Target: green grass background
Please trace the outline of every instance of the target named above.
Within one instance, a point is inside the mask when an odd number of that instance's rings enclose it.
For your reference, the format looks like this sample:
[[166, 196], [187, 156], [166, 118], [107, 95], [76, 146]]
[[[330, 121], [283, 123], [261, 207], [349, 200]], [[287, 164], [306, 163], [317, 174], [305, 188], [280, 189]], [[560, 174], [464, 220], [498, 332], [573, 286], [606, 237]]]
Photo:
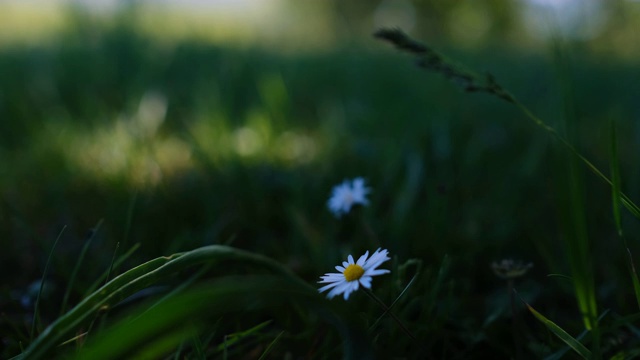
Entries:
[[[424, 344], [413, 344], [389, 318], [373, 332], [373, 346], [380, 356], [412, 356], [421, 352], [444, 358], [467, 358], [481, 355], [504, 359], [514, 353], [506, 286], [490, 269], [491, 262], [511, 257], [534, 263], [534, 269], [516, 284], [519, 296], [576, 337], [584, 328], [569, 279], [547, 274], [571, 275], [565, 241], [566, 217], [577, 211], [567, 194], [567, 151], [514, 107], [488, 95], [465, 94], [438, 75], [422, 72], [408, 57], [371, 38], [326, 52], [293, 54], [254, 48], [238, 49], [190, 39], [173, 46], [128, 27], [79, 25], [56, 42], [34, 46], [11, 45], [0, 48], [0, 356], [17, 356], [27, 345], [38, 285], [57, 234], [66, 226], [54, 251], [43, 292], [36, 335], [59, 316], [62, 299], [90, 229], [97, 227], [70, 293], [70, 306], [79, 302], [111, 266], [111, 262], [135, 247], [133, 254], [114, 265], [111, 277], [153, 258], [212, 244], [226, 244], [273, 258], [314, 287], [319, 276], [330, 271], [349, 254], [357, 255], [378, 245], [390, 250], [392, 275], [374, 279], [373, 292], [390, 305], [420, 267], [421, 272], [394, 309]], [[494, 45], [472, 52], [443, 44], [439, 49], [473, 69], [490, 72], [536, 114], [568, 136], [579, 151], [600, 168], [609, 170], [610, 121], [615, 121], [623, 191], [632, 199], [640, 199], [640, 113], [637, 63], [593, 53], [577, 44], [562, 45], [561, 56]], [[237, 358], [254, 358], [283, 330], [274, 354], [333, 358], [340, 353], [341, 336], [317, 324], [323, 316], [309, 314], [304, 298], [292, 306], [245, 313], [230, 306], [231, 315], [221, 312], [174, 343], [183, 350], [167, 349], [164, 356], [221, 357], [226, 353], [214, 351], [225, 336], [276, 319], [234, 348]], [[627, 253], [613, 223], [610, 187], [577, 163], [577, 173], [584, 183], [583, 201], [599, 310], [611, 309], [604, 322], [639, 311], [626, 267]], [[363, 176], [371, 188], [370, 205], [338, 220], [325, 207], [333, 185], [355, 176]], [[518, 304], [526, 354], [538, 358], [552, 354], [564, 346]], [[144, 137], [133, 126], [143, 97], [156, 93], [166, 100], [166, 116], [156, 132]], [[637, 330], [630, 321], [603, 330], [603, 352], [610, 355], [637, 345]], [[331, 306], [356, 313], [359, 322], [372, 323], [383, 312], [362, 293], [347, 303], [335, 299]], [[236, 151], [239, 128], [251, 128], [263, 147], [245, 156]], [[632, 255], [637, 253], [638, 220], [623, 211], [623, 225]], [[100, 162], [100, 148], [126, 156], [115, 171]], [[253, 272], [238, 265], [208, 271], [208, 278]], [[162, 281], [170, 290], [190, 277], [191, 272]], [[169, 290], [161, 285], [139, 296], [150, 299]], [[290, 139], [302, 141], [301, 155], [291, 157]], [[116, 312], [101, 318], [104, 327], [124, 315]], [[378, 244], [364, 231], [363, 221], [376, 233]], [[99, 339], [102, 327], [93, 325]]]

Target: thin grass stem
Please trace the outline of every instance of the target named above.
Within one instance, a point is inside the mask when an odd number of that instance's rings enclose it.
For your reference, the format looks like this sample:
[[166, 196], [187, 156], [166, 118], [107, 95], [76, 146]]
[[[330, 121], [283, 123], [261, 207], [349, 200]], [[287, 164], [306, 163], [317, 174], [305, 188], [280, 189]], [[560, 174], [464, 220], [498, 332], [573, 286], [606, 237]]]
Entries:
[[284, 331], [281, 331], [276, 337], [267, 347], [259, 358], [258, 360], [262, 360], [266, 358], [266, 356], [272, 348], [278, 341], [280, 338], [284, 333]]
[[[570, 142], [557, 132], [557, 130], [546, 123], [536, 116], [523, 104], [507, 90], [505, 89], [488, 73], [485, 80], [477, 74], [465, 69], [428, 47], [415, 41], [398, 29], [379, 29], [374, 36], [394, 44], [399, 50], [410, 53], [418, 59], [417, 65], [423, 69], [439, 73], [461, 86], [466, 92], [483, 92], [497, 97], [516, 106], [532, 121], [562, 143], [572, 154], [578, 158], [594, 173], [612, 187], [613, 182], [592, 163], [580, 153]], [[640, 208], [623, 193], [620, 193], [622, 203], [636, 218], [640, 219]]]
[[90, 232], [87, 237], [84, 245], [79, 256], [71, 275], [67, 285], [67, 288], [64, 295], [60, 311], [60, 315], [64, 314], [66, 310], [70, 294], [75, 282], [79, 269], [88, 250], [96, 233], [103, 222], [102, 218]]
[[412, 340], [417, 341], [417, 339], [410, 330], [407, 329], [399, 318], [396, 317], [390, 310], [383, 301], [373, 294], [369, 289], [363, 288], [364, 292], [371, 298], [381, 306], [385, 312], [389, 314], [394, 320], [405, 334], [411, 338]]
[[514, 278], [507, 278], [507, 289], [509, 296], [510, 302], [510, 306], [512, 318], [512, 328], [514, 344], [516, 352], [516, 359], [523, 359], [522, 348], [520, 343], [519, 334], [519, 320], [516, 305], [514, 282]]
[[109, 282], [111, 273], [113, 269], [115, 260], [120, 244], [119, 241], [116, 245], [109, 268], [109, 269], [106, 276], [105, 283], [106, 284]]
[[415, 274], [409, 282], [398, 296], [391, 304], [388, 308], [388, 310], [385, 310], [381, 315], [370, 327], [370, 329], [374, 329], [380, 321], [387, 313], [389, 311], [393, 308], [398, 301], [404, 294], [413, 283], [416, 279], [418, 274]]
[[66, 225], [64, 225], [57, 237], [52, 247], [47, 260], [43, 273], [41, 280], [39, 289], [35, 305], [34, 312], [30, 334], [30, 342], [33, 341], [33, 338], [35, 331], [36, 324], [39, 316], [39, 306], [42, 293], [47, 273], [51, 259], [58, 242], [66, 228]]
[[123, 241], [123, 245], [126, 245], [127, 243], [132, 223], [135, 206], [137, 202], [137, 199], [138, 193], [136, 190], [131, 198], [127, 212], [127, 216], [126, 220], [124, 236]]

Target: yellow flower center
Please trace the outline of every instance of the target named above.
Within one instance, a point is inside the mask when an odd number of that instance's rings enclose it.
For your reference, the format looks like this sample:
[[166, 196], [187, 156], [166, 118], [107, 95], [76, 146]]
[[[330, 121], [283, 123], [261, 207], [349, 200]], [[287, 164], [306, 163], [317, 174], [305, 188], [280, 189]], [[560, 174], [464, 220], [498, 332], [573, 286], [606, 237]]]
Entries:
[[348, 282], [354, 281], [359, 279], [363, 276], [364, 272], [364, 269], [359, 265], [355, 264], [351, 264], [344, 270], [343, 274], [345, 278]]

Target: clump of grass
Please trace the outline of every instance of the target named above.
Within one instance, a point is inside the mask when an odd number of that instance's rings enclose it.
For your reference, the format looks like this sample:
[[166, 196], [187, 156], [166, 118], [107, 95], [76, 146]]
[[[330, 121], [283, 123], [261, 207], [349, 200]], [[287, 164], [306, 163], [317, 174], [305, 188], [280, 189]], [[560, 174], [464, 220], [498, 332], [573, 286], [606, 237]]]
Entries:
[[[618, 235], [622, 237], [621, 221], [618, 207], [621, 202], [633, 216], [640, 220], [640, 208], [620, 190], [619, 170], [616, 158], [616, 142], [615, 129], [612, 127], [612, 149], [610, 158], [612, 178], [611, 180], [590, 161], [578, 151], [576, 147], [553, 127], [549, 125], [536, 116], [527, 107], [495, 80], [491, 74], [482, 77], [453, 62], [429, 47], [414, 40], [398, 29], [381, 29], [374, 33], [375, 37], [390, 42], [402, 51], [410, 53], [416, 57], [416, 64], [423, 69], [441, 74], [461, 87], [465, 92], [483, 92], [515, 105], [521, 110], [524, 115], [550, 134], [568, 149], [570, 154], [568, 172], [567, 194], [569, 207], [564, 210], [564, 224], [568, 258], [572, 273], [576, 299], [583, 318], [584, 325], [592, 334], [593, 353], [561, 328], [526, 304], [533, 315], [541, 321], [558, 337], [584, 358], [601, 358], [600, 339], [601, 335], [598, 326], [598, 313], [596, 301], [596, 289], [593, 274], [593, 264], [587, 232], [585, 208], [580, 177], [574, 165], [576, 159], [582, 162], [586, 167], [611, 186], [614, 218]], [[637, 299], [640, 305], [639, 281], [631, 258], [629, 258], [628, 266]], [[510, 294], [514, 284], [510, 282]], [[625, 248], [629, 251], [625, 241]], [[513, 296], [511, 300], [513, 309]]]
[[155, 259], [140, 265], [116, 277], [87, 297], [79, 304], [48, 327], [19, 357], [25, 359], [39, 359], [53, 356], [58, 345], [74, 338], [74, 334], [93, 317], [112, 308], [128, 297], [152, 285], [169, 279], [172, 275], [196, 266], [219, 266], [232, 263], [265, 268], [274, 274], [270, 277], [241, 278], [230, 276], [211, 286], [175, 294], [152, 306], [147, 306], [135, 313], [134, 320], [125, 319], [97, 339], [79, 354], [80, 358], [99, 356], [105, 358], [127, 356], [145, 351], [161, 354], [160, 350], [166, 351], [164, 341], [150, 343], [147, 351], [139, 345], [157, 336], [175, 346], [194, 334], [192, 325], [198, 327], [204, 316], [221, 315], [233, 310], [240, 311], [246, 307], [252, 308], [279, 305], [284, 301], [300, 301], [322, 314], [324, 319], [334, 324], [343, 337], [347, 358], [369, 357], [366, 343], [362, 336], [364, 332], [356, 329], [345, 321], [349, 316], [342, 314], [338, 317], [327, 303], [320, 300], [315, 290], [280, 264], [264, 256], [224, 246], [208, 246], [191, 251]]

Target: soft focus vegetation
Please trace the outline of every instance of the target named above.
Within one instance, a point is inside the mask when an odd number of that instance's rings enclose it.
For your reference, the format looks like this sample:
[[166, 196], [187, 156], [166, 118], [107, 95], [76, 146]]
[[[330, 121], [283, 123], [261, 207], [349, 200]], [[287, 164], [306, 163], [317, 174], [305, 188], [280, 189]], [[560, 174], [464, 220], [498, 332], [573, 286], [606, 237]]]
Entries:
[[[276, 0], [234, 22], [210, 10], [164, 8], [135, 3], [105, 13], [76, 6], [41, 7], [0, 2], [0, 352], [0, 356], [104, 358], [368, 358], [546, 358], [634, 358], [640, 353], [639, 303], [634, 291], [633, 264], [638, 264], [640, 220], [617, 203], [619, 191], [640, 204], [639, 28], [640, 2], [587, 0], [591, 30], [578, 25], [534, 28], [545, 1], [450, 1], [347, 2], [335, 0], [306, 5]], [[590, 171], [569, 150], [515, 106], [490, 95], [466, 93], [440, 75], [423, 71], [407, 56], [371, 36], [378, 26], [397, 26], [479, 74], [488, 71], [524, 105], [556, 130], [608, 177], [615, 180], [613, 188]], [[319, 277], [347, 258], [380, 247], [388, 249], [392, 260], [382, 266], [392, 273], [374, 278], [372, 290], [418, 339], [412, 340], [380, 306], [362, 292], [329, 301], [315, 291]], [[360, 175], [371, 188], [370, 203], [337, 220], [326, 207], [332, 186]], [[494, 273], [491, 263], [513, 258], [534, 265], [524, 276], [507, 281]]]

